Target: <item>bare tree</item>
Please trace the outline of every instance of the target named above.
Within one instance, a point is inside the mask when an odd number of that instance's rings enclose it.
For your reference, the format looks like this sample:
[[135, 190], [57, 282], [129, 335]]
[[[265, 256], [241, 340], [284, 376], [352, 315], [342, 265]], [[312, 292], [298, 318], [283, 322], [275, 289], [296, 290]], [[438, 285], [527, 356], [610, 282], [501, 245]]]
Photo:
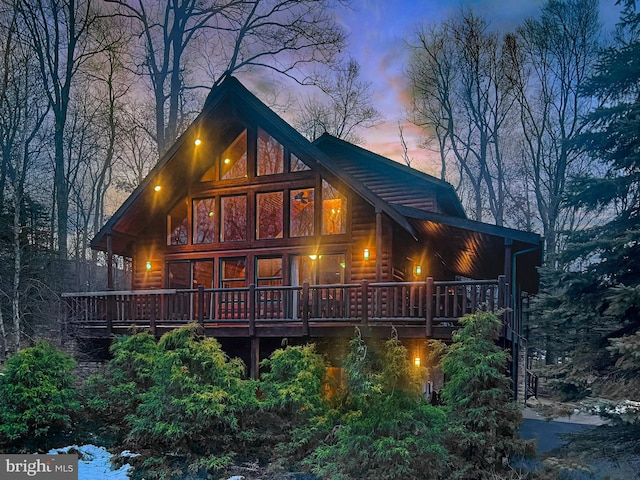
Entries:
[[39, 73], [44, 83], [44, 91], [48, 98], [53, 116], [54, 162], [54, 186], [57, 221], [58, 252], [61, 258], [67, 258], [67, 248], [70, 190], [65, 162], [65, 131], [67, 124], [72, 88], [76, 76], [89, 58], [102, 48], [93, 36], [93, 31], [100, 17], [91, 0], [14, 0], [16, 9], [25, 25], [33, 54], [39, 65]]
[[319, 83], [319, 87], [325, 95], [326, 100], [315, 97], [308, 97], [301, 105], [300, 112], [296, 117], [294, 122], [298, 130], [312, 141], [326, 132], [336, 137], [355, 143], [362, 143], [362, 139], [357, 134], [358, 129], [372, 127], [380, 122], [380, 113], [372, 106], [372, 92], [371, 83], [360, 80], [360, 67], [354, 59], [350, 59], [347, 63], [341, 65], [329, 76]]
[[497, 34], [490, 31], [486, 21], [469, 11], [461, 11], [459, 15], [437, 27], [420, 31], [412, 48], [413, 54], [408, 73], [413, 89], [414, 107], [412, 117], [417, 124], [427, 128], [435, 137], [440, 148], [443, 176], [451, 154], [460, 176], [460, 188], [464, 197], [465, 189], [470, 189], [472, 201], [470, 206], [475, 220], [482, 220], [486, 209], [497, 225], [504, 224], [506, 197], [505, 172], [507, 168], [502, 150], [503, 138], [513, 102], [513, 98], [505, 69], [510, 66], [504, 62], [502, 42]]
[[508, 50], [512, 64], [510, 80], [514, 88], [522, 129], [524, 162], [545, 238], [547, 260], [554, 259], [557, 252], [560, 232], [577, 219], [569, 217], [572, 213], [562, 204], [568, 178], [590, 168], [585, 157], [570, 149], [570, 141], [584, 129], [583, 115], [590, 109], [590, 99], [583, 97], [581, 87], [593, 71], [601, 39], [597, 0], [550, 0], [544, 5], [540, 19], [528, 19], [515, 35], [508, 38]]
[[[3, 200], [6, 186], [11, 195], [10, 210], [12, 210], [11, 238], [12, 242], [12, 281], [8, 292], [2, 292], [3, 285], [0, 285], [0, 292], [11, 300], [12, 334], [12, 351], [18, 351], [20, 347], [22, 326], [22, 301], [23, 265], [22, 254], [25, 241], [23, 230], [24, 223], [23, 206], [27, 200], [27, 183], [30, 171], [34, 166], [34, 158], [38, 156], [38, 150], [42, 145], [39, 141], [42, 127], [49, 109], [48, 101], [41, 96], [42, 88], [41, 78], [37, 73], [37, 65], [33, 63], [30, 49], [18, 39], [25, 33], [15, 11], [0, 26], [6, 35], [2, 48], [2, 58], [0, 90], [0, 155], [7, 183], [3, 184]], [[5, 355], [8, 350], [7, 331], [0, 311], [0, 334], [2, 334], [3, 349], [0, 355]], [[4, 206], [0, 203], [0, 214]]]
[[153, 93], [155, 113], [155, 130], [151, 132], [161, 154], [172, 143], [190, 118], [184, 111], [186, 92], [201, 85], [192, 78], [195, 69], [200, 65], [200, 73], [206, 72], [214, 85], [219, 84], [223, 79], [237, 71], [257, 67], [274, 71], [292, 78], [301, 83], [309, 83], [312, 79], [303, 70], [307, 66], [319, 63], [330, 63], [343, 45], [344, 35], [328, 11], [329, 0], [162, 0], [138, 0], [134, 1], [106, 0], [118, 6], [119, 13], [132, 21], [141, 39], [141, 51], [138, 56], [139, 72], [148, 76]]

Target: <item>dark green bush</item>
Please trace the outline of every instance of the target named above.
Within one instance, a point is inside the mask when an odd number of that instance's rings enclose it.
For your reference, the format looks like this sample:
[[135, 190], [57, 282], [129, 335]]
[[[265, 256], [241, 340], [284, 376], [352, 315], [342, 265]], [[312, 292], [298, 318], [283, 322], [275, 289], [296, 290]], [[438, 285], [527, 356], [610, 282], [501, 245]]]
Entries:
[[76, 364], [72, 357], [44, 340], [39, 340], [34, 346], [22, 350], [9, 358], [4, 375], [0, 376], [0, 444], [10, 448], [40, 449], [47, 448], [56, 438], [69, 430], [72, 426], [72, 418], [79, 408], [79, 403], [74, 386], [74, 378], [71, 372]]

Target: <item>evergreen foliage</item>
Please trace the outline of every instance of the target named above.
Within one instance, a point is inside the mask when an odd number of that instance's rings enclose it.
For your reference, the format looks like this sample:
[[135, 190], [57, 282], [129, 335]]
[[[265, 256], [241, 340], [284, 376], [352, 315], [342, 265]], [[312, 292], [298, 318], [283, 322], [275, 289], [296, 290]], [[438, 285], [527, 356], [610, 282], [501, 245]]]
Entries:
[[71, 372], [76, 364], [72, 357], [44, 340], [39, 340], [35, 345], [20, 351], [9, 358], [4, 375], [0, 376], [0, 446], [30, 449], [47, 448], [55, 438], [72, 428], [72, 420], [80, 405], [74, 387], [74, 378]]
[[125, 445], [144, 454], [134, 459], [135, 466], [139, 467], [135, 475], [147, 478], [180, 478], [224, 470], [244, 447], [252, 433], [243, 420], [257, 408], [255, 383], [244, 378], [245, 366], [239, 359], [228, 359], [216, 339], [200, 336], [198, 325], [189, 325], [163, 335], [157, 344], [149, 334], [140, 334], [117, 340], [112, 349], [113, 357], [105, 375], [91, 380], [91, 393], [88, 404], [107, 421], [113, 420], [117, 434], [124, 438]]
[[280, 466], [297, 462], [304, 458], [330, 430], [333, 425], [329, 418], [329, 405], [325, 397], [326, 366], [324, 358], [317, 353], [314, 344], [302, 346], [290, 346], [274, 351], [270, 357], [261, 363], [264, 372], [261, 376], [259, 389], [261, 394], [261, 415], [258, 422], [264, 432], [261, 443], [277, 448], [270, 453], [274, 453]]
[[502, 323], [494, 314], [482, 312], [462, 318], [463, 328], [454, 333], [453, 344], [440, 361], [446, 380], [441, 393], [448, 416], [447, 444], [451, 453], [458, 458], [456, 472], [449, 478], [477, 479], [492, 478], [489, 472], [503, 470], [512, 455], [532, 453], [530, 444], [517, 438], [517, 432], [522, 422], [521, 408], [512, 401], [511, 381], [506, 374], [509, 355], [497, 345]]
[[381, 359], [357, 334], [350, 344], [350, 351], [344, 365], [346, 378], [344, 398], [341, 404], [341, 417], [331, 433], [306, 461], [314, 473], [326, 479], [349, 479], [356, 478], [379, 479], [399, 478], [410, 479], [431, 479], [446, 478], [448, 454], [441, 442], [445, 425], [445, 414], [441, 409], [427, 404], [422, 397], [419, 379], [425, 372], [412, 366], [408, 359], [406, 349], [395, 336], [386, 343]]
[[640, 329], [640, 306], [638, 290], [640, 286], [640, 131], [640, 15], [633, 0], [621, 0], [623, 11], [618, 28], [616, 44], [602, 52], [595, 74], [586, 84], [585, 93], [599, 100], [599, 106], [588, 115], [588, 130], [572, 145], [602, 163], [604, 173], [573, 180], [569, 202], [578, 207], [602, 212], [607, 221], [571, 235], [562, 259], [566, 267], [561, 271], [547, 271], [543, 276], [543, 292], [534, 306], [535, 311], [542, 312], [535, 327], [539, 342], [540, 336], [558, 339], [562, 344], [550, 342], [547, 355], [552, 360], [560, 356], [564, 362], [551, 370], [556, 384], [563, 393], [576, 397], [592, 393], [609, 397], [622, 396], [640, 392], [638, 377], [640, 363], [620, 347], [631, 340]]

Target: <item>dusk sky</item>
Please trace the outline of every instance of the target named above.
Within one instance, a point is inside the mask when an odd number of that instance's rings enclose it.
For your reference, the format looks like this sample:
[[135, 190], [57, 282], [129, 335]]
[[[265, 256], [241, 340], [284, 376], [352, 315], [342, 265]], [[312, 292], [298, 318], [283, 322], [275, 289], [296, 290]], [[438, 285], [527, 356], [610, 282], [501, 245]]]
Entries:
[[[490, 26], [501, 31], [513, 30], [523, 19], [537, 15], [544, 2], [540, 0], [424, 0], [420, 1], [404, 0], [353, 0], [353, 10], [341, 9], [339, 18], [349, 35], [349, 53], [361, 64], [363, 79], [372, 83], [375, 94], [374, 100], [375, 106], [381, 113], [385, 121], [381, 126], [362, 132], [367, 141], [365, 147], [375, 152], [397, 160], [402, 159], [398, 127], [398, 121], [403, 119], [405, 114], [403, 70], [406, 64], [408, 51], [406, 41], [411, 38], [420, 25], [440, 22], [464, 6], [490, 20]], [[415, 167], [437, 173], [438, 166], [428, 159], [430, 153], [418, 148], [419, 136], [415, 127], [405, 124], [404, 133]], [[615, 5], [615, 0], [600, 0], [601, 22], [611, 28], [618, 19], [618, 9]]]

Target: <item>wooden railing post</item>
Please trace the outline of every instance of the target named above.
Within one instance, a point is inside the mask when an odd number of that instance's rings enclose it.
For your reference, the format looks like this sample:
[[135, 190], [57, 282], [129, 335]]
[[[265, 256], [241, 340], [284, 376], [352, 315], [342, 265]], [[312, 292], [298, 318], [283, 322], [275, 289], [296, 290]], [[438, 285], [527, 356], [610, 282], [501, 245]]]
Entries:
[[368, 280], [364, 279], [362, 281], [362, 322], [364, 326], [368, 326], [368, 308], [369, 304], [368, 295], [368, 288], [369, 284]]
[[202, 285], [198, 285], [198, 311], [197, 315], [198, 319], [198, 323], [203, 327], [204, 327], [204, 305], [205, 307], [204, 298], [204, 286]]
[[431, 338], [433, 334], [432, 330], [433, 328], [433, 299], [434, 285], [434, 281], [432, 277], [428, 277], [426, 280], [426, 334], [427, 338]]
[[503, 333], [502, 335], [506, 337], [509, 333], [510, 323], [510, 314], [509, 310], [510, 305], [508, 305], [509, 300], [509, 296], [507, 290], [506, 278], [503, 274], [498, 277], [498, 310], [502, 310]]
[[309, 333], [309, 283], [304, 281], [302, 288], [302, 319], [303, 335], [308, 337]]
[[256, 308], [257, 304], [256, 299], [256, 295], [255, 284], [249, 284], [249, 290], [248, 294], [249, 296], [248, 300], [249, 314], [249, 333], [250, 337], [255, 337], [255, 330]]

